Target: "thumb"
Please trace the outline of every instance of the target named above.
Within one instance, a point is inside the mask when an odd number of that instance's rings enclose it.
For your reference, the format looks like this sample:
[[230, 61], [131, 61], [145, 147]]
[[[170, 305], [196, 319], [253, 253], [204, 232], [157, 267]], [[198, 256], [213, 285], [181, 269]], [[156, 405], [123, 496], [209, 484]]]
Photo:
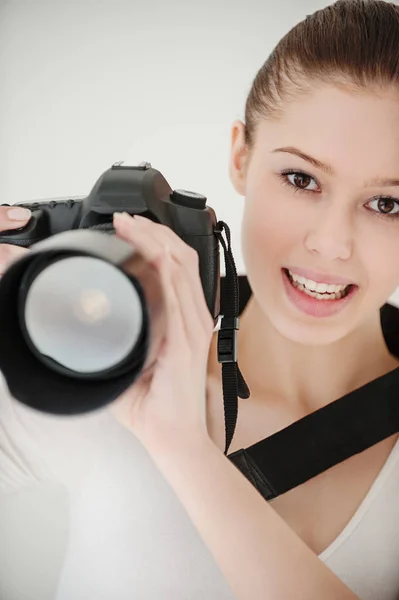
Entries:
[[18, 206], [0, 206], [0, 231], [5, 231], [13, 229], [17, 229], [22, 227], [26, 225], [29, 220], [31, 216], [31, 211], [26, 208]]

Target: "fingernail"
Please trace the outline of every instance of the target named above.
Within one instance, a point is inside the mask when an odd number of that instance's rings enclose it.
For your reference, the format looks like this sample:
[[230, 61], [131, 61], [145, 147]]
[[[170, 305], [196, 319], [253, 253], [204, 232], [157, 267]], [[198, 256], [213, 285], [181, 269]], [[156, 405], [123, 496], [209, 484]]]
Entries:
[[7, 215], [10, 220], [23, 221], [30, 218], [31, 216], [31, 212], [29, 209], [20, 207], [15, 207], [13, 208], [12, 208], [7, 211]]
[[119, 220], [126, 221], [131, 219], [130, 215], [128, 213], [124, 212], [114, 212], [113, 215], [114, 220]]

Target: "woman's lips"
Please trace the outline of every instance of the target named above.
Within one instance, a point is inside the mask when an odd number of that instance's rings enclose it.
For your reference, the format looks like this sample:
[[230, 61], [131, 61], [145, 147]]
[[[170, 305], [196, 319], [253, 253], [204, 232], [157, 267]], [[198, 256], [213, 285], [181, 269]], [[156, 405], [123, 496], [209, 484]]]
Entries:
[[294, 286], [291, 282], [286, 269], [281, 270], [284, 287], [288, 298], [301, 312], [314, 317], [326, 317], [331, 316], [337, 313], [345, 307], [349, 303], [356, 293], [358, 289], [357, 285], [351, 284], [346, 295], [340, 299], [334, 299], [330, 300], [314, 298]]

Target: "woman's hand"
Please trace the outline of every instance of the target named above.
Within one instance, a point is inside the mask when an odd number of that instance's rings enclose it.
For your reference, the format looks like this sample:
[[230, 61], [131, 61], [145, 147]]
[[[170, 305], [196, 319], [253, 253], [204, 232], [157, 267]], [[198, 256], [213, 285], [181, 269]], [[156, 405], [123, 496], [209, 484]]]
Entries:
[[161, 348], [153, 365], [139, 376], [138, 380], [111, 405], [111, 410], [117, 419], [135, 434], [147, 448], [178, 435], [207, 435], [206, 424], [206, 374], [208, 353], [214, 326], [213, 320], [207, 307], [199, 274], [199, 258], [197, 252], [185, 243], [168, 227], [138, 216], [132, 217], [125, 213], [114, 213], [114, 225], [117, 236], [133, 245], [143, 257], [148, 268], [154, 269], [161, 282], [166, 318], [165, 333]]
[[[25, 226], [29, 221], [31, 214], [29, 210], [21, 207], [5, 206], [0, 206], [0, 232], [16, 229], [18, 229]], [[22, 257], [28, 250], [11, 244], [0, 244], [0, 276], [3, 275], [10, 265], [16, 260]]]

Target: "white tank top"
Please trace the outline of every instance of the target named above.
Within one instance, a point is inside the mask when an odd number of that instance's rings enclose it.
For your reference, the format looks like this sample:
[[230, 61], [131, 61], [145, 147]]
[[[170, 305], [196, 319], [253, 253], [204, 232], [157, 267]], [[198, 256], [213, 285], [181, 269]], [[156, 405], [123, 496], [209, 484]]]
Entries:
[[[40, 480], [57, 480], [68, 487], [70, 499], [70, 514], [68, 548], [55, 600], [86, 600], [91, 597], [100, 600], [131, 600], [135, 598], [142, 600], [234, 600], [234, 596], [215, 563], [171, 489], [158, 472], [141, 445], [104, 410], [84, 416], [63, 418], [39, 413], [11, 400], [0, 374], [0, 492], [9, 493]], [[399, 447], [397, 443], [369, 492], [351, 520], [334, 542], [322, 554], [319, 558], [363, 600], [399, 600]]]
[[399, 439], [366, 496], [345, 528], [320, 556], [321, 560], [355, 593], [363, 600], [399, 600]]

